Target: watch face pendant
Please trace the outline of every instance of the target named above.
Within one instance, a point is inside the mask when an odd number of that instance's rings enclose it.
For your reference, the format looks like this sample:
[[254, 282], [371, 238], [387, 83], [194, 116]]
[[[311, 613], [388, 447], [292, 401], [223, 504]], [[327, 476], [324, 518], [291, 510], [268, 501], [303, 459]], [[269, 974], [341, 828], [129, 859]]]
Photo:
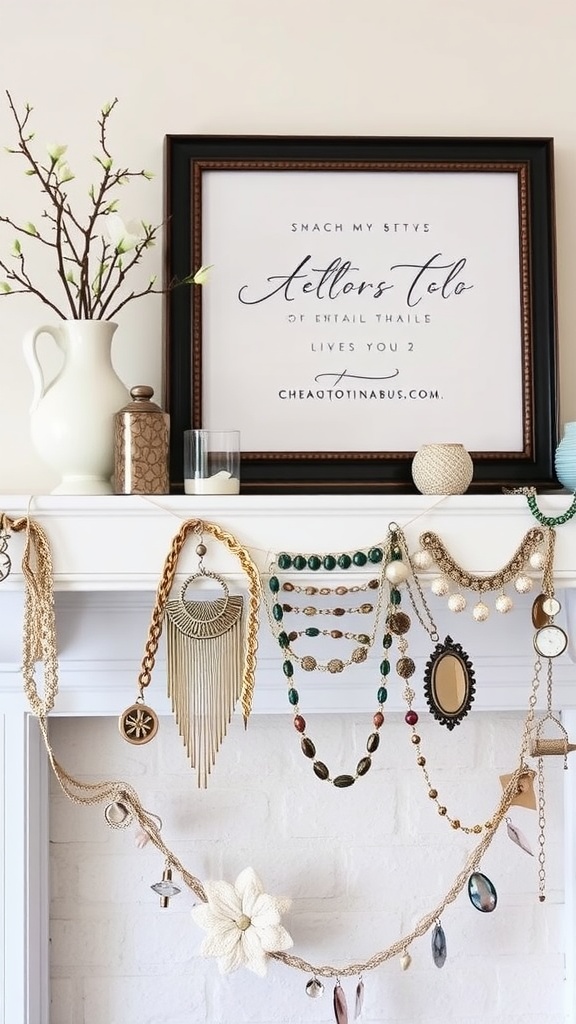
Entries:
[[553, 622], [543, 626], [537, 630], [534, 636], [533, 641], [535, 649], [538, 655], [545, 658], [554, 658], [563, 654], [567, 648], [568, 644], [568, 637], [565, 631]]

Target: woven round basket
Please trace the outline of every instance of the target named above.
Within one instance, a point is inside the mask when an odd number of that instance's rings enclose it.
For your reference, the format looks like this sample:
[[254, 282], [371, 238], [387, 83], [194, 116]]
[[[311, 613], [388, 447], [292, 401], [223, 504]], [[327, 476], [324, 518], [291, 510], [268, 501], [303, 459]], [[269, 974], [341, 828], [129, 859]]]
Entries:
[[447, 443], [443, 444], [428, 444], [421, 447], [414, 456], [411, 467], [413, 480], [421, 494], [444, 495], [461, 494], [465, 493], [471, 482], [473, 474], [473, 462], [465, 447], [458, 443]]

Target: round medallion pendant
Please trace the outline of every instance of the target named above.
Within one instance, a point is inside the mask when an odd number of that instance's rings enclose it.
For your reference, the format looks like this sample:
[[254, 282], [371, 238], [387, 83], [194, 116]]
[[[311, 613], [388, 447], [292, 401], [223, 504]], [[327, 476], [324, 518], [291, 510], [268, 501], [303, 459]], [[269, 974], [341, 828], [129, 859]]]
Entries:
[[387, 622], [389, 630], [396, 635], [404, 635], [410, 629], [411, 621], [409, 616], [403, 612], [399, 611], [397, 612], [393, 612], [388, 618]]
[[129, 707], [120, 715], [118, 724], [121, 735], [127, 742], [137, 745], [142, 745], [153, 739], [158, 730], [158, 717], [154, 711], [143, 703], [137, 702]]

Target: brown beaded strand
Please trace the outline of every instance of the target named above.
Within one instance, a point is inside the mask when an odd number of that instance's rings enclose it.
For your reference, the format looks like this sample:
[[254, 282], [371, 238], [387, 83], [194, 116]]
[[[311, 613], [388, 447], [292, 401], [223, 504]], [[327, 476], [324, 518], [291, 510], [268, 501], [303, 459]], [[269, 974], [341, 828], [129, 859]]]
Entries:
[[[416, 728], [419, 721], [418, 713], [411, 707], [417, 694], [407, 681], [402, 694], [408, 708], [405, 717], [405, 722], [411, 729], [411, 741], [416, 751], [416, 763], [421, 770], [426, 783], [429, 798], [435, 802], [439, 815], [447, 820], [452, 828], [468, 834], [481, 834], [484, 830], [489, 831], [495, 827], [493, 819], [481, 824], [463, 825], [458, 817], [453, 817], [441, 800], [438, 791], [432, 782], [428, 771], [426, 758], [422, 751], [420, 735]], [[410, 568], [411, 578], [406, 580], [406, 587], [414, 611], [420, 623], [435, 643], [439, 637], [432, 615], [413, 567], [404, 535], [398, 527], [395, 540], [402, 553], [402, 558]], [[423, 615], [418, 608], [412, 588], [412, 583], [418, 592], [423, 610]]]

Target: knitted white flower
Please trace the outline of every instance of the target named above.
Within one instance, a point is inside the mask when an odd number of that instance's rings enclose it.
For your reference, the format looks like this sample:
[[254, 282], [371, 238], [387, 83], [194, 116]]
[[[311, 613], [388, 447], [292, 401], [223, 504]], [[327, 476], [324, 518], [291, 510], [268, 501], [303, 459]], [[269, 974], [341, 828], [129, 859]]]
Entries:
[[262, 884], [252, 868], [248, 867], [241, 872], [234, 885], [224, 881], [208, 882], [204, 885], [208, 902], [194, 907], [191, 912], [196, 923], [208, 932], [201, 946], [203, 956], [213, 956], [218, 958], [221, 973], [229, 973], [243, 966], [263, 977], [267, 969], [267, 953], [289, 949], [293, 944], [292, 938], [280, 922], [281, 915], [290, 905], [290, 901], [276, 898], [264, 893]]

